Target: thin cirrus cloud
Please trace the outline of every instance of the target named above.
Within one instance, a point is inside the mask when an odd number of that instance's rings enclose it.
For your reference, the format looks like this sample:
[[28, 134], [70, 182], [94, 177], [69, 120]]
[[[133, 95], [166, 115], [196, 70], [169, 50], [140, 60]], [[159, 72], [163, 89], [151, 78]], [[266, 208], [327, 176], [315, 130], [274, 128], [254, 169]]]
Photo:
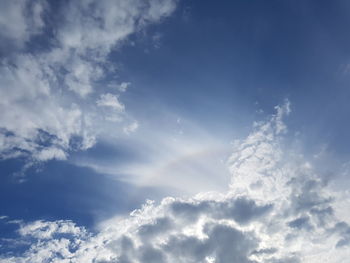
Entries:
[[[177, 120], [175, 124], [169, 125], [165, 122], [160, 130], [152, 127], [159, 127], [153, 124], [150, 129], [148, 123], [143, 120], [136, 135], [131, 137], [125, 137], [121, 140], [99, 142], [94, 149], [86, 151], [84, 155], [75, 155], [71, 158], [73, 163], [78, 166], [91, 168], [95, 171], [102, 174], [106, 174], [110, 177], [118, 180], [122, 180], [141, 187], [157, 187], [161, 189], [171, 189], [179, 194], [188, 196], [193, 195], [201, 191], [226, 191], [229, 183], [229, 171], [225, 165], [225, 161], [230, 152], [230, 140], [221, 138], [212, 134], [199, 125], [191, 121], [184, 118], [180, 120], [168, 114], [166, 119]], [[124, 159], [118, 154], [111, 152], [108, 156], [102, 155], [97, 151], [99, 147], [103, 148], [103, 146], [113, 149], [119, 149], [119, 151], [124, 153]], [[124, 133], [128, 134], [129, 132], [126, 128], [133, 130], [138, 127], [138, 123], [134, 123], [124, 129]]]
[[37, 1], [1, 1], [0, 33], [2, 50], [7, 51], [3, 54], [0, 69], [0, 84], [2, 88], [2, 94], [0, 102], [0, 153], [1, 159], [24, 157], [34, 162], [55, 159], [66, 159], [71, 150], [88, 149], [95, 144], [102, 127], [112, 127], [130, 133], [137, 129], [136, 121], [126, 112], [124, 104], [120, 100], [119, 95], [127, 89], [130, 83], [121, 81], [111, 80], [107, 75], [115, 74], [116, 70], [110, 62], [108, 56], [112, 50], [122, 46], [130, 35], [141, 30], [150, 24], [155, 23], [170, 15], [176, 7], [176, 1], [70, 1], [65, 5], [58, 3], [54, 4], [39, 0]]
[[350, 228], [348, 218], [341, 213], [347, 208], [338, 206], [340, 194], [333, 191], [317, 173], [312, 163], [283, 148], [283, 135], [287, 131], [282, 118], [290, 112], [289, 101], [283, 105], [276, 107], [276, 113], [270, 119], [256, 124], [253, 130], [246, 139], [236, 142], [228, 163], [231, 172], [232, 182], [227, 192], [204, 192], [187, 199], [168, 197], [163, 199], [159, 204], [149, 201], [126, 217], [112, 218], [100, 224], [96, 233], [92, 233], [70, 221], [36, 221], [31, 223], [15, 222], [19, 227], [17, 239], [7, 239], [8, 244], [17, 244], [24, 252], [16, 254], [3, 255], [0, 262], [99, 262], [245, 262], [249, 263], [272, 262], [346, 262], [349, 256]]

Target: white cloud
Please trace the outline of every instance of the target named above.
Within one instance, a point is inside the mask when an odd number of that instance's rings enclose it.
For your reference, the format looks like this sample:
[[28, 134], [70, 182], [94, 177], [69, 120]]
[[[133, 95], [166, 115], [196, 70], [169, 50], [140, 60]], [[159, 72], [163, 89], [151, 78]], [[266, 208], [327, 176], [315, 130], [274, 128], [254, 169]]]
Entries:
[[51, 239], [54, 235], [61, 234], [71, 234], [78, 237], [81, 235], [85, 235], [85, 230], [82, 228], [76, 226], [73, 222], [60, 220], [62, 221], [49, 222], [41, 221], [36, 221], [30, 224], [24, 224], [20, 226], [19, 233], [22, 236], [30, 236], [39, 239]]
[[[95, 81], [103, 76], [103, 65], [109, 53], [112, 49], [122, 45], [129, 35], [140, 30], [149, 23], [154, 23], [171, 14], [175, 8], [176, 1], [172, 0], [160, 1], [156, 0], [140, 1], [142, 0], [125, 1], [113, 1], [109, 0], [93, 1], [70, 1], [63, 11], [64, 15], [61, 27], [58, 29], [57, 38], [60, 47], [51, 58], [66, 69], [65, 82], [69, 89], [84, 97], [93, 91], [93, 85]], [[125, 92], [128, 84], [120, 84], [121, 92]]]
[[118, 90], [122, 92], [124, 92], [128, 89], [131, 84], [132, 83], [126, 82], [121, 83], [118, 87]]
[[133, 211], [130, 216], [113, 218], [100, 224], [97, 234], [92, 234], [70, 222], [64, 221], [47, 222], [39, 221], [23, 225], [19, 229], [19, 239], [30, 239], [31, 243], [25, 253], [14, 256], [1, 256], [0, 262], [170, 262], [214, 262], [223, 263], [234, 262], [265, 263], [284, 262], [292, 263], [305, 262], [312, 263], [317, 262], [346, 263], [350, 255], [350, 222], [342, 221], [338, 218], [336, 193], [332, 192], [325, 182], [317, 174], [311, 163], [283, 148], [280, 126], [286, 128], [281, 118], [289, 112], [287, 105], [277, 108], [277, 114], [267, 121], [259, 124], [249, 136], [234, 146], [234, 152], [229, 160], [232, 174], [232, 182], [230, 190], [225, 193], [202, 193], [187, 199], [167, 197], [159, 205], [149, 200], [141, 209]]
[[282, 162], [283, 153], [280, 144], [280, 137], [281, 133], [285, 132], [286, 128], [281, 118], [290, 113], [290, 104], [287, 100], [284, 105], [276, 107], [277, 113], [270, 118], [268, 122], [255, 123], [255, 130], [243, 141], [236, 141], [234, 145], [234, 151], [228, 161], [232, 177], [231, 188], [238, 194], [244, 193], [245, 194], [253, 195], [262, 199], [268, 198], [274, 192], [273, 188], [278, 184], [277, 190], [282, 189], [281, 187], [286, 184], [287, 178], [282, 174], [280, 169], [275, 169]]
[[134, 132], [138, 129], [139, 125], [138, 122], [134, 121], [136, 122], [131, 123], [131, 124], [124, 127], [123, 129], [124, 133], [128, 135]]
[[66, 61], [65, 62], [65, 69], [68, 73], [65, 76], [65, 83], [69, 89], [76, 93], [83, 98], [89, 94], [93, 92], [94, 81], [99, 79], [103, 74], [101, 67], [89, 61], [77, 56], [74, 56]]
[[[1, 97], [0, 102], [0, 158], [14, 158], [20, 156], [26, 156], [36, 161], [48, 160], [52, 158], [65, 159], [71, 150], [86, 149], [94, 144], [102, 128], [109, 129], [105, 121], [120, 122], [127, 117], [123, 103], [119, 101], [118, 95], [99, 90], [102, 81], [108, 84], [105, 73], [111, 69], [108, 56], [111, 50], [124, 44], [130, 34], [134, 33], [151, 23], [160, 21], [174, 10], [177, 1], [169, 0], [165, 1], [151, 0], [146, 1], [136, 0], [69, 1], [59, 4], [56, 10], [50, 10], [50, 4], [43, 1], [11, 1], [5, 0], [0, 3], [0, 44], [2, 55], [0, 70]], [[35, 42], [38, 35], [46, 43], [32, 54], [28, 45], [31, 41]], [[120, 85], [119, 92], [124, 92], [130, 84], [125, 82]], [[98, 109], [98, 105], [110, 108], [113, 112]], [[55, 12], [55, 21], [45, 21], [53, 16], [51, 12]], [[49, 39], [49, 31], [55, 34]], [[118, 114], [124, 111], [124, 115]]]
[[61, 149], [53, 147], [48, 147], [50, 148], [45, 148], [40, 151], [34, 155], [34, 158], [40, 161], [45, 161], [53, 159], [64, 160], [68, 157], [67, 156], [65, 152]]
[[124, 111], [125, 107], [119, 100], [117, 95], [114, 95], [110, 93], [105, 93], [107, 94], [102, 94], [98, 100], [96, 102], [97, 105], [103, 107], [109, 107], [118, 112], [120, 112]]

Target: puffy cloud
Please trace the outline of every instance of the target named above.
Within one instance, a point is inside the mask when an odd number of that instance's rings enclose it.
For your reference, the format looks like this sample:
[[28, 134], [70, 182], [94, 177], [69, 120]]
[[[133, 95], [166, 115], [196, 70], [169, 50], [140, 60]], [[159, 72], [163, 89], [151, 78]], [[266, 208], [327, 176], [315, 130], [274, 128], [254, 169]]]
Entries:
[[49, 222], [39, 221], [20, 225], [18, 239], [31, 240], [23, 253], [1, 256], [0, 262], [175, 262], [215, 262], [226, 263], [230, 262], [269, 263], [282, 262], [287, 263], [312, 262], [346, 262], [349, 256], [350, 233], [349, 223], [338, 219], [336, 192], [332, 192], [325, 181], [318, 175], [310, 163], [283, 149], [282, 134], [287, 130], [281, 118], [290, 111], [286, 104], [277, 108], [277, 114], [266, 121], [255, 126], [255, 130], [245, 139], [235, 144], [233, 153], [228, 162], [232, 173], [232, 182], [230, 190], [226, 193], [208, 192], [199, 194], [191, 198], [165, 198], [158, 204], [152, 201], [146, 202], [141, 209], [133, 211], [129, 217], [113, 218], [101, 224], [96, 234], [90, 233], [82, 227], [78, 227], [68, 221], [59, 221]]
[[[54, 11], [51, 4], [43, 1], [11, 1], [5, 0], [0, 3], [0, 43], [2, 57], [0, 67], [0, 83], [2, 94], [0, 101], [0, 159], [27, 156], [32, 162], [66, 158], [71, 150], [90, 148], [95, 142], [102, 126], [110, 127], [106, 123], [129, 119], [124, 110], [125, 106], [119, 101], [118, 93], [125, 92], [130, 83], [125, 82], [119, 84], [109, 80], [108, 75], [115, 70], [108, 56], [112, 49], [120, 47], [127, 39], [129, 35], [143, 29], [148, 24], [158, 22], [172, 13], [176, 5], [176, 1], [170, 0], [163, 1], [153, 0], [145, 1], [137, 0], [67, 1], [57, 4]], [[101, 88], [103, 82], [107, 88], [114, 85], [119, 87], [108, 94]], [[105, 106], [115, 111], [102, 110], [97, 106]], [[126, 130], [135, 130], [133, 126]]]

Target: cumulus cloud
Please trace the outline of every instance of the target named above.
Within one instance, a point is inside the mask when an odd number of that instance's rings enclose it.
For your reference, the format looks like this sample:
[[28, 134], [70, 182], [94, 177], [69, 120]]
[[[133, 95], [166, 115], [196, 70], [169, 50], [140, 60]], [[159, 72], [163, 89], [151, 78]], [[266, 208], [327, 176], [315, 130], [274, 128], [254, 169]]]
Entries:
[[345, 263], [349, 257], [350, 233], [349, 222], [339, 219], [336, 203], [338, 195], [330, 190], [326, 183], [316, 172], [312, 165], [303, 158], [298, 158], [283, 147], [283, 133], [287, 131], [282, 118], [290, 112], [288, 102], [277, 108], [277, 113], [267, 120], [255, 125], [254, 131], [245, 139], [235, 143], [232, 155], [228, 161], [232, 175], [232, 183], [229, 191], [225, 193], [210, 192], [202, 193], [188, 199], [167, 197], [158, 204], [152, 201], [147, 201], [142, 208], [134, 211], [127, 217], [113, 218], [101, 224], [97, 232], [93, 234], [69, 221], [55, 221], [51, 222], [39, 221], [26, 224], [20, 223], [17, 240], [29, 240], [23, 252], [0, 256], [0, 262], [153, 262], [216, 262], [220, 263], [237, 262], [255, 263], [262, 262], [272, 263], [325, 262]]
[[[118, 93], [125, 92], [130, 84], [126, 82], [118, 83], [109, 80], [107, 75], [113, 73], [114, 67], [108, 56], [112, 50], [124, 44], [129, 36], [151, 23], [158, 22], [172, 13], [177, 3], [173, 0], [160, 1], [154, 0], [143, 1], [139, 0], [66, 1], [55, 5], [55, 11], [50, 3], [42, 1], [29, 1], [5, 0], [0, 3], [0, 42], [1, 52], [0, 75], [1, 96], [0, 103], [0, 159], [25, 156], [35, 162], [54, 158], [65, 159], [70, 151], [89, 148], [95, 143], [101, 126], [107, 121], [122, 121], [127, 115], [124, 110], [125, 106], [119, 101]], [[119, 87], [109, 92], [103, 91], [100, 83], [106, 83], [106, 88], [112, 85]], [[99, 110], [98, 106], [104, 106], [119, 112], [118, 114]], [[124, 115], [119, 114], [122, 110]]]

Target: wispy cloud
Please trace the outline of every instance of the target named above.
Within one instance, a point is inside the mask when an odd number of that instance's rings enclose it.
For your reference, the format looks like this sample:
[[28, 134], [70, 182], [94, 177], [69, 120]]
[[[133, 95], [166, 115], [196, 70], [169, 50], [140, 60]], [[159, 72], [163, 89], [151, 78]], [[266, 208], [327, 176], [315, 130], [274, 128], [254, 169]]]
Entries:
[[[124, 127], [129, 127], [130, 119], [118, 94], [125, 91], [130, 84], [126, 82], [119, 83], [109, 79], [107, 75], [115, 72], [112, 61], [108, 57], [111, 51], [122, 46], [130, 35], [141, 30], [147, 25], [160, 21], [174, 11], [177, 1], [108, 1], [70, 1], [53, 6], [43, 1], [4, 1], [0, 4], [1, 8], [0, 29], [1, 46], [3, 51], [0, 68], [0, 82], [2, 93], [0, 101], [0, 155], [1, 159], [25, 156], [33, 161], [43, 161], [55, 158], [65, 159], [71, 150], [87, 149], [95, 143], [102, 126], [107, 122], [118, 122], [122, 133], [124, 125], [121, 121], [128, 120]], [[98, 106], [108, 107], [115, 112], [100, 110]], [[106, 87], [119, 87], [106, 92]], [[39, 45], [41, 48], [31, 48]]]
[[47, 8], [45, 1], [33, 1], [25, 0], [23, 1], [2, 1], [0, 5], [0, 34], [1, 42], [0, 47], [5, 48], [11, 48], [13, 45], [17, 48], [23, 48], [25, 44], [29, 41], [31, 37], [37, 35], [41, 33], [44, 27], [43, 12], [45, 8]]

